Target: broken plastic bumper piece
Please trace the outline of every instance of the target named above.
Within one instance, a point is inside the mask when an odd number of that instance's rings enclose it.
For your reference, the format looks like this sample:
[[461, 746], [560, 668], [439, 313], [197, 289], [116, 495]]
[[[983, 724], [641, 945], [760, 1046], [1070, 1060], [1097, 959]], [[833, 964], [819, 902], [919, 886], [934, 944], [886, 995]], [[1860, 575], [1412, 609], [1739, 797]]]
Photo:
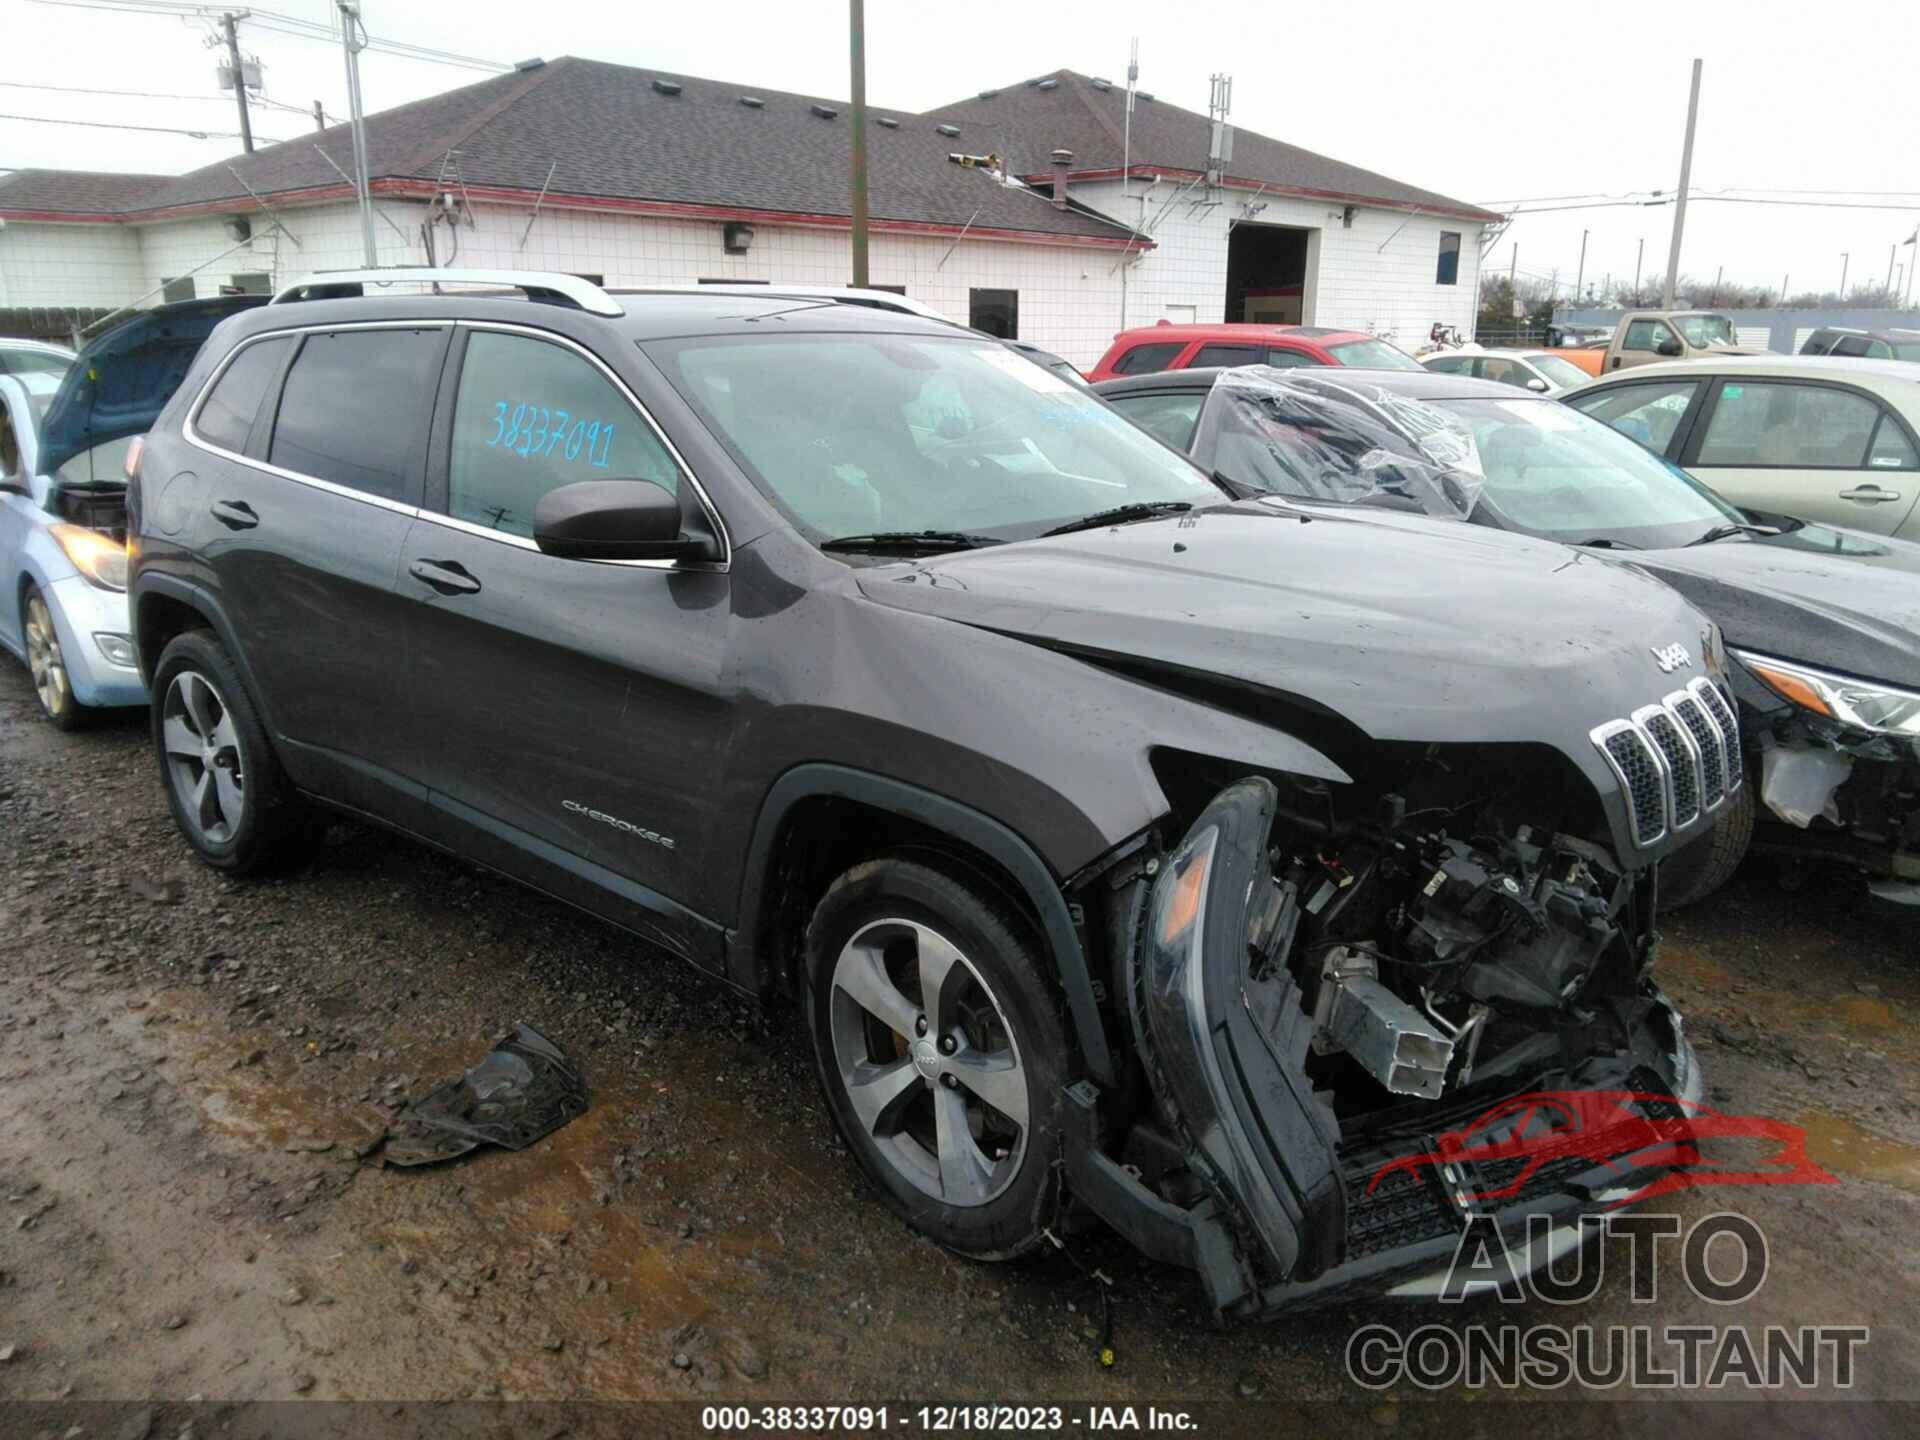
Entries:
[[396, 1120], [383, 1154], [387, 1164], [409, 1166], [449, 1160], [487, 1144], [520, 1150], [586, 1112], [589, 1094], [581, 1072], [560, 1048], [531, 1026], [517, 1023], [475, 1066], [408, 1106]]

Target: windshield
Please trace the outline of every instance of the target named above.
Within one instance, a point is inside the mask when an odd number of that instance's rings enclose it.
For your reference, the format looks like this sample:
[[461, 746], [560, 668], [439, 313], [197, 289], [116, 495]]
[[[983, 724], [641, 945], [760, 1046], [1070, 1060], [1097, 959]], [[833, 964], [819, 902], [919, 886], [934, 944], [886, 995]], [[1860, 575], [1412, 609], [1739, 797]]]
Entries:
[[1535, 354], [1528, 357], [1529, 363], [1554, 385], [1569, 388], [1587, 383], [1592, 377], [1571, 362], [1556, 356], [1541, 354]]
[[1203, 415], [1194, 451], [1230, 478], [1299, 500], [1416, 509], [1441, 518], [1478, 518], [1550, 540], [1653, 549], [1688, 544], [1716, 526], [1742, 521], [1741, 514], [1691, 479], [1605, 424], [1557, 402], [1529, 397], [1419, 401], [1364, 382], [1312, 381], [1273, 371], [1264, 382], [1228, 386], [1236, 371], [1221, 378]]
[[1332, 344], [1326, 347], [1340, 365], [1357, 368], [1419, 370], [1423, 368], [1416, 360], [1390, 343], [1375, 339], [1365, 339]]
[[649, 346], [675, 385], [761, 488], [809, 536], [819, 541], [857, 535], [937, 531], [1004, 539], [1026, 538], [1090, 514], [1151, 502], [1224, 503], [1228, 497], [1211, 480], [1080, 387], [998, 344], [976, 338], [881, 334], [708, 337]]
[[1672, 316], [1672, 322], [1692, 347], [1704, 347], [1712, 345], [1734, 345], [1736, 341], [1732, 324], [1728, 317], [1712, 314], [1695, 314]]

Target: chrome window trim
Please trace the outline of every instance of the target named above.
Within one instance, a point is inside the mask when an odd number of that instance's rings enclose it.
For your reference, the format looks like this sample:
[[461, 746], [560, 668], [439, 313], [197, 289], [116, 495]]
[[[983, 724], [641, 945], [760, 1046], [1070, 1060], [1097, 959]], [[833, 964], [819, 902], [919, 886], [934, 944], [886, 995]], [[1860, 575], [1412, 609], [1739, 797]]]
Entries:
[[[687, 461], [636, 394], [597, 354], [571, 338], [538, 328], [504, 322], [458, 319], [451, 322], [459, 329], [521, 335], [538, 341], [559, 345], [583, 357], [607, 379], [647, 425], [694, 492], [722, 544], [722, 556], [718, 561], [610, 560], [579, 562], [634, 568], [726, 573], [730, 570], [732, 554], [730, 534], [721, 513]], [[530, 539], [498, 531], [422, 507], [419, 519], [537, 551], [538, 547]], [[459, 389], [456, 381], [454, 402], [457, 407]]]
[[353, 329], [396, 330], [452, 329], [453, 321], [447, 320], [345, 322], [332, 324], [284, 327], [248, 336], [223, 358], [195, 396], [183, 423], [182, 434], [189, 444], [205, 452], [275, 476], [399, 514], [418, 518], [419, 507], [399, 502], [234, 452], [199, 435], [195, 423], [214, 387], [242, 351], [265, 340]]
[[348, 321], [281, 327], [247, 336], [222, 359], [194, 397], [181, 428], [187, 443], [205, 452], [267, 474], [402, 515], [538, 553], [538, 546], [530, 539], [484, 527], [420, 506], [406, 504], [234, 452], [201, 436], [194, 423], [215, 386], [242, 350], [265, 340], [358, 329], [375, 330], [480, 329], [519, 334], [571, 348], [597, 367], [641, 416], [689, 482], [721, 541], [723, 553], [719, 561], [628, 560], [568, 561], [628, 568], [724, 573], [730, 570], [732, 551], [730, 535], [721, 514], [682, 455], [635, 394], [598, 356], [572, 339], [534, 327], [447, 317], [421, 320]]

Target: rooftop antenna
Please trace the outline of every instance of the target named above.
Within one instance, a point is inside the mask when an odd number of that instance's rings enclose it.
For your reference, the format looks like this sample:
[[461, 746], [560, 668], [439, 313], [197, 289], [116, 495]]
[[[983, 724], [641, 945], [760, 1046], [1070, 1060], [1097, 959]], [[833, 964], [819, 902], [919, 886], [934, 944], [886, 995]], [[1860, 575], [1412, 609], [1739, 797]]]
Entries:
[[1232, 159], [1233, 131], [1228, 121], [1231, 105], [1232, 77], [1224, 74], [1216, 74], [1211, 77], [1211, 92], [1209, 106], [1211, 133], [1207, 169], [1207, 180], [1210, 187], [1220, 187], [1226, 166]]
[[1122, 196], [1123, 200], [1130, 198], [1130, 143], [1131, 125], [1135, 104], [1135, 92], [1139, 71], [1139, 42], [1137, 36], [1131, 39], [1131, 52], [1126, 74], [1127, 86], [1123, 133], [1123, 145]]

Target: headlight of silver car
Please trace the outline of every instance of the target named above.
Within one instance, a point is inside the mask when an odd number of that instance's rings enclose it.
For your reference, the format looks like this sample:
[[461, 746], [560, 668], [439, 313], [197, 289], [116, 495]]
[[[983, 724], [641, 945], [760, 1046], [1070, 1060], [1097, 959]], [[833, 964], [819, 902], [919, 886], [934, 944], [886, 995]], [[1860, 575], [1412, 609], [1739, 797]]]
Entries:
[[1920, 693], [1838, 675], [1801, 664], [1740, 651], [1733, 652], [1743, 665], [1775, 692], [1801, 708], [1847, 726], [1876, 734], [1920, 738]]

